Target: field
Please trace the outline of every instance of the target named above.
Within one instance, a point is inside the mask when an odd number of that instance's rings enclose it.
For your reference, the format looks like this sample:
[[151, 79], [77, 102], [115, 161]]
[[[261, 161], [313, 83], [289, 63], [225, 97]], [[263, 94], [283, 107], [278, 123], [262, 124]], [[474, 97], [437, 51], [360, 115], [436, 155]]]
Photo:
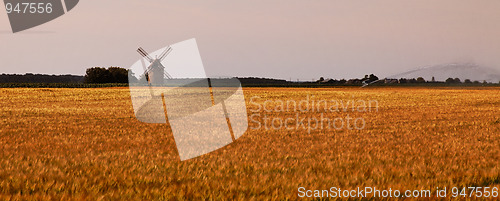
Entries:
[[[244, 88], [250, 118], [248, 131], [232, 144], [211, 153], [186, 161], [180, 161], [172, 134], [167, 125], [141, 123], [135, 119], [128, 88], [59, 89], [17, 88], [0, 90], [0, 200], [8, 199], [120, 200], [227, 200], [298, 199], [299, 187], [307, 189], [329, 189], [333, 187], [352, 189], [369, 186], [384, 189], [414, 190], [429, 189], [433, 191], [447, 187], [450, 198], [452, 187], [500, 187], [500, 87], [450, 88], [411, 88], [398, 87], [394, 88]], [[325, 123], [321, 129], [321, 118], [328, 118], [332, 124]], [[348, 118], [358, 124], [347, 127]], [[302, 107], [291, 108], [293, 102]], [[304, 124], [297, 123], [304, 118]], [[306, 111], [306, 101], [310, 104]]]

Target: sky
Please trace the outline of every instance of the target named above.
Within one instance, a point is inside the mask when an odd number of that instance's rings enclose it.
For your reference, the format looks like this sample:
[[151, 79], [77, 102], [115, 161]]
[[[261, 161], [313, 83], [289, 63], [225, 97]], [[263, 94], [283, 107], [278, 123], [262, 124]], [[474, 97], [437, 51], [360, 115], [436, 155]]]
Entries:
[[157, 0], [139, 0], [121, 1], [117, 0], [95, 1], [82, 1], [70, 12], [50, 22], [13, 35], [5, 9], [0, 9], [0, 73], [31, 73], [84, 75], [87, 68], [98, 66], [104, 67], [115, 66], [129, 68], [141, 57], [135, 50], [140, 46], [150, 53], [171, 44], [192, 38], [196, 38], [207, 76], [249, 76], [307, 80], [317, 79], [321, 77], [338, 79], [359, 77], [373, 73], [381, 77], [389, 76], [417, 68], [441, 64], [461, 62], [472, 62], [495, 69], [500, 69], [500, 1], [492, 0], [475, 1], [465, 0], [381, 0], [373, 1], [351, 0], [254, 0], [250, 1], [210, 0], [177, 1]]

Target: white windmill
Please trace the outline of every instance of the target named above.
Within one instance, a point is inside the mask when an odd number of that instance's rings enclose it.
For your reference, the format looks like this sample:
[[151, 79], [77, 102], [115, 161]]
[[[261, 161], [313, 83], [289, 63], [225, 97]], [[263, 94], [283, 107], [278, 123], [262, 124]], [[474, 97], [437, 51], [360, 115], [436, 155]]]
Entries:
[[[143, 74], [147, 80], [149, 85], [154, 84], [163, 84], [163, 80], [166, 78], [167, 79], [171, 79], [172, 77], [165, 69], [161, 62], [163, 61], [168, 54], [172, 51], [172, 47], [167, 47], [159, 56], [157, 55], [154, 60], [143, 48], [139, 47], [136, 51], [147, 60], [150, 64], [147, 68], [144, 68], [144, 74]], [[145, 67], [146, 66], [143, 62], [143, 66]]]

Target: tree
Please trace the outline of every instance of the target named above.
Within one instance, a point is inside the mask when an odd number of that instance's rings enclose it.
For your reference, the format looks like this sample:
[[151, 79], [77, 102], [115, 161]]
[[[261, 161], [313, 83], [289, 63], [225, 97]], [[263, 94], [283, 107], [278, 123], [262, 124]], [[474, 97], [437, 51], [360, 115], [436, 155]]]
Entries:
[[86, 84], [87, 83], [128, 83], [128, 80], [129, 70], [123, 68], [117, 67], [111, 67], [107, 69], [106, 68], [98, 67], [94, 67], [86, 70], [86, 74], [84, 78]]
[[370, 74], [369, 78], [368, 78], [370, 82], [372, 82], [378, 80], [379, 80], [379, 78], [373, 74]]
[[128, 70], [123, 68], [115, 67], [109, 67], [108, 70], [111, 76], [110, 81], [113, 83], [127, 83], [128, 81]]
[[452, 78], [448, 78], [448, 80], [447, 78], [445, 82], [448, 83], [453, 83], [456, 81]]
[[100, 67], [94, 67], [86, 70], [86, 74], [84, 78], [86, 84], [87, 83], [106, 83], [107, 79], [108, 81], [110, 76], [109, 74], [109, 70], [108, 72], [107, 69]]
[[422, 77], [418, 77], [417, 79], [417, 83], [425, 83], [425, 79]]
[[465, 78], [464, 83], [468, 84], [472, 84], [471, 80], [470, 79], [466, 79]]
[[456, 83], [461, 83], [461, 80], [459, 78], [455, 78], [454, 81]]

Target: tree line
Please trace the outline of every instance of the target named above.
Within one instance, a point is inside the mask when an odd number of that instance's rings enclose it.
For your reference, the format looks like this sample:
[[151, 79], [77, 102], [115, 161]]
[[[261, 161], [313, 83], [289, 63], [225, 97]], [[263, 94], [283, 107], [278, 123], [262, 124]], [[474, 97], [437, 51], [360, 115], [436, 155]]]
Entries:
[[375, 74], [365, 75], [365, 78], [358, 78], [346, 80], [344, 79], [339, 80], [331, 79], [327, 79], [320, 77], [315, 83], [324, 84], [349, 85], [360, 85], [366, 83], [370, 83], [377, 82], [377, 84], [426, 84], [424, 83], [431, 84], [437, 84], [441, 83], [448, 84], [497, 84], [495, 83], [489, 83], [486, 81], [471, 81], [470, 79], [466, 79], [463, 81], [459, 78], [448, 78], [444, 81], [436, 81], [434, 77], [430, 80], [426, 80], [422, 77], [414, 78], [403, 78], [395, 79], [387, 78], [380, 80]]
[[37, 74], [27, 73], [23, 75], [19, 74], [1, 74], [0, 77], [0, 83], [82, 83], [84, 80], [84, 76], [72, 75], [55, 75]]
[[[0, 83], [78, 83], [93, 84], [116, 83], [121, 83], [125, 84], [129, 83], [129, 77], [135, 79], [130, 82], [137, 82], [134, 76], [128, 76], [134, 73], [130, 70], [119, 67], [111, 67], [107, 68], [99, 67], [93, 67], [87, 69], [84, 76], [72, 75], [48, 75], [27, 73], [23, 75], [13, 74], [0, 74]], [[244, 78], [238, 78], [243, 86], [285, 86], [318, 85], [355, 86], [359, 85], [372, 84], [378, 85], [387, 84], [433, 84], [431, 83], [440, 84], [492, 84], [487, 82], [471, 81], [470, 79], [466, 79], [463, 81], [458, 78], [448, 78], [443, 82], [435, 81], [435, 79], [428, 81], [421, 77], [408, 79], [407, 78], [393, 79], [388, 79], [388, 78], [381, 80], [374, 74], [366, 75], [363, 78], [345, 79], [338, 80], [334, 79], [326, 79], [322, 77], [315, 81], [305, 82], [295, 82], [279, 79], [250, 77]]]
[[92, 68], [88, 68], [84, 77], [84, 82], [87, 83], [128, 83], [129, 76], [130, 70], [118, 67], [111, 67], [107, 68], [99, 67], [94, 67]]

